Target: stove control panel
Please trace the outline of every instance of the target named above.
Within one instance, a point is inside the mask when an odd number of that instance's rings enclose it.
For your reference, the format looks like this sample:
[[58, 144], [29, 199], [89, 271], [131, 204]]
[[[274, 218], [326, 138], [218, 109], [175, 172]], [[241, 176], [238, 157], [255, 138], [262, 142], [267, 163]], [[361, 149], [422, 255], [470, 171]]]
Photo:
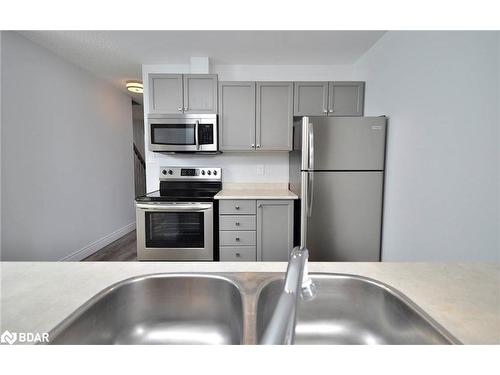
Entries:
[[221, 181], [222, 172], [221, 168], [207, 167], [194, 167], [196, 168], [188, 167], [160, 167], [160, 180], [204, 180]]

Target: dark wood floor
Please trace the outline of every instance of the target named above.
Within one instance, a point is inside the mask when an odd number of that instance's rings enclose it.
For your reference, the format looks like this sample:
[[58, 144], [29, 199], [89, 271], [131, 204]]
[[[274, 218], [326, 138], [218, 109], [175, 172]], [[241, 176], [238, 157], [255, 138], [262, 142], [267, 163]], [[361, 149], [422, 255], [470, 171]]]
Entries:
[[136, 231], [134, 230], [103, 248], [95, 253], [82, 260], [84, 261], [137, 261]]

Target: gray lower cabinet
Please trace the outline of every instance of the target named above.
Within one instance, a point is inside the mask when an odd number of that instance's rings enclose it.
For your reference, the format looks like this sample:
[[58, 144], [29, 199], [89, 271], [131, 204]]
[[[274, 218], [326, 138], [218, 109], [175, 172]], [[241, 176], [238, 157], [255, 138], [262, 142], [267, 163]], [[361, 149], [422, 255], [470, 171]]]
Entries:
[[197, 114], [202, 113], [209, 113], [213, 114], [217, 113], [217, 92], [218, 88], [217, 75], [213, 74], [183, 74], [183, 95], [184, 113], [193, 113]]
[[256, 231], [256, 215], [220, 215], [219, 223], [219, 227], [221, 231], [231, 231], [235, 230], [242, 231]]
[[256, 235], [255, 231], [220, 231], [220, 235], [219, 237], [221, 246], [252, 246], [256, 245]]
[[286, 261], [293, 246], [293, 200], [220, 200], [219, 205], [219, 238], [220, 246], [219, 251], [220, 261]]
[[225, 246], [220, 248], [220, 261], [229, 261], [233, 262], [242, 261], [256, 261], [256, 246], [243, 246], [237, 247]]
[[146, 94], [149, 102], [148, 111], [149, 114], [199, 113], [217, 113], [217, 93], [218, 87], [217, 75], [213, 74], [149, 74], [148, 79], [148, 90]]
[[220, 214], [239, 214], [248, 215], [252, 214], [255, 215], [256, 211], [256, 201], [254, 200], [240, 199], [242, 200], [221, 200], [219, 204], [219, 208]]
[[293, 82], [256, 82], [256, 147], [258, 150], [279, 151], [287, 151], [292, 150], [293, 110]]
[[253, 151], [255, 148], [255, 82], [219, 82], [219, 118], [220, 140], [220, 149], [223, 151]]
[[293, 200], [257, 200], [257, 259], [261, 261], [288, 261], [289, 254], [293, 247]]
[[329, 82], [329, 105], [328, 116], [363, 116], [364, 110], [364, 93], [365, 83], [357, 81], [338, 81], [338, 82]]
[[313, 81], [309, 82], [294, 82], [294, 116], [326, 116], [328, 112], [328, 94], [329, 86], [328, 82], [316, 82]]

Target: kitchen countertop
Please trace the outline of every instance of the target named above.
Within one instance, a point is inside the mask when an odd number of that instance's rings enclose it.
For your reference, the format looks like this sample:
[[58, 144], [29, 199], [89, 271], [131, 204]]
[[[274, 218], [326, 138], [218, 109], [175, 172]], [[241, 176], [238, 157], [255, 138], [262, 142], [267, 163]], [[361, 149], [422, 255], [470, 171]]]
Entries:
[[[195, 263], [179, 262], [1, 262], [0, 266], [1, 276], [1, 298], [0, 331], [7, 329], [14, 332], [48, 332], [72, 312], [97, 293], [111, 284], [134, 276], [153, 273], [192, 272], [286, 272], [286, 262], [199, 262]], [[500, 264], [496, 263], [330, 263], [310, 262], [310, 272], [348, 273], [369, 277], [385, 283], [402, 292], [465, 344], [500, 344]]]
[[215, 199], [289, 199], [298, 199], [298, 196], [289, 190], [286, 183], [223, 183], [223, 189], [214, 196]]

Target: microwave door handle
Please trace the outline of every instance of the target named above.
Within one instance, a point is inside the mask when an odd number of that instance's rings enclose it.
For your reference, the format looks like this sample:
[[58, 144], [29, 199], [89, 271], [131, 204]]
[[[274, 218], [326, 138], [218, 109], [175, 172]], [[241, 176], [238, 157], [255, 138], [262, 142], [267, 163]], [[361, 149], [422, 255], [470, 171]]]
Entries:
[[195, 125], [195, 138], [196, 150], [199, 150], [200, 147], [199, 142], [199, 122], [200, 121], [196, 120]]
[[184, 205], [180, 204], [167, 204], [169, 203], [161, 204], [145, 204], [137, 203], [136, 206], [137, 208], [145, 210], [150, 210], [173, 211], [200, 211], [207, 210], [212, 208], [212, 204], [201, 203]]

